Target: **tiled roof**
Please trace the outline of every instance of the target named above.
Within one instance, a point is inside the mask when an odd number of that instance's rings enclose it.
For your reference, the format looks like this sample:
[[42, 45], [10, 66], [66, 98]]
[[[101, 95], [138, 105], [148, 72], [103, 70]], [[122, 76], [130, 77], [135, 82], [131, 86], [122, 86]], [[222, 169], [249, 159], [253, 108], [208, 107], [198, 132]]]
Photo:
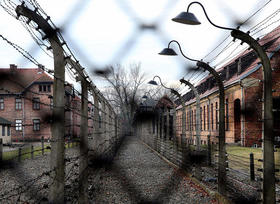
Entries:
[[[224, 82], [224, 86], [227, 86], [237, 81], [246, 76], [256, 69], [258, 65], [259, 59], [256, 53], [252, 50], [247, 50], [241, 53], [236, 57], [222, 67], [216, 70], [216, 71], [220, 73], [221, 78]], [[258, 41], [262, 46], [268, 55], [271, 51], [272, 53], [280, 46], [280, 26], [279, 26], [268, 34]], [[215, 84], [215, 79], [210, 73], [208, 76], [202, 79], [196, 87], [201, 98], [210, 94], [218, 90], [218, 88]], [[190, 91], [183, 95], [183, 99], [187, 104], [191, 103], [195, 101], [195, 97], [193, 91]], [[238, 62], [241, 58], [241, 69], [239, 74], [238, 72]], [[228, 78], [226, 78], [227, 72], [226, 74], [228, 68]], [[179, 105], [179, 101], [176, 101], [176, 104]]]
[[[36, 82], [52, 82], [53, 80], [48, 74], [42, 71], [41, 72], [36, 68], [16, 68], [12, 69], [8, 68], [0, 68], [0, 87], [3, 87], [13, 93], [20, 93], [30, 86], [31, 85]], [[2, 94], [7, 93], [5, 90], [1, 90], [0, 93]]]

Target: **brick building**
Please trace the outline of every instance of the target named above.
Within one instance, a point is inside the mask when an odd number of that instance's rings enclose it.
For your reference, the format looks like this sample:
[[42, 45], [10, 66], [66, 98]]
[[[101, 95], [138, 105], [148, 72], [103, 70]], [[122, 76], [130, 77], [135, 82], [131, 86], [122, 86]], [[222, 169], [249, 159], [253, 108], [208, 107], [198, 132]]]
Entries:
[[[224, 83], [225, 93], [225, 117], [226, 139], [226, 143], [239, 143], [244, 146], [261, 146], [263, 119], [262, 121], [263, 107], [263, 70], [259, 59], [253, 50], [247, 50], [232, 60], [224, 66], [217, 70]], [[217, 142], [218, 131], [219, 101], [218, 88], [213, 77], [209, 74], [207, 77], [202, 79], [196, 87], [200, 96], [200, 123], [195, 125], [196, 117], [196, 102], [194, 94], [191, 90], [183, 96], [186, 107], [186, 135], [187, 139], [194, 138], [196, 134], [195, 131], [195, 126], [199, 124], [201, 132], [201, 144], [207, 144], [207, 135], [210, 135], [213, 143]], [[280, 106], [280, 34], [280, 26], [258, 41], [265, 50], [271, 62], [272, 72], [273, 96], [274, 124], [274, 128], [276, 140], [280, 138], [280, 124], [279, 120]], [[177, 106], [176, 123], [177, 128], [176, 135], [179, 136], [182, 134], [181, 124], [182, 118], [182, 106]]]
[[[51, 127], [49, 119], [52, 113], [53, 99], [53, 78], [49, 75], [41, 68], [19, 68], [11, 63], [10, 68], [1, 68], [0, 71], [0, 116], [3, 121], [10, 121], [11, 125], [9, 135], [12, 139], [8, 140], [7, 139], [5, 134], [5, 141], [39, 141], [42, 137], [46, 140], [50, 139], [51, 135]], [[74, 92], [71, 84], [66, 83], [65, 88], [65, 137], [68, 138], [78, 137], [80, 133], [80, 108], [81, 100], [79, 96]], [[92, 105], [89, 105], [89, 115], [93, 113]], [[3, 124], [7, 129], [7, 124]], [[93, 131], [90, 127], [88, 131]]]

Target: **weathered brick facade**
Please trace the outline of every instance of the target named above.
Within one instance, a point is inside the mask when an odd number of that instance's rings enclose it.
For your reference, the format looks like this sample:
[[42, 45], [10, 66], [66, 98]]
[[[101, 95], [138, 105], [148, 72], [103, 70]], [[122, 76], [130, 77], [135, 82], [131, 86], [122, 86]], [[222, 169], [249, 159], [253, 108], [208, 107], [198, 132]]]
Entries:
[[[0, 69], [0, 78], [1, 76], [0, 85], [0, 117], [12, 122], [11, 129], [11, 137], [12, 141], [39, 141], [42, 137], [48, 141], [51, 137], [51, 130], [50, 117], [52, 113], [53, 78], [51, 77], [40, 68], [35, 68], [29, 69], [23, 68], [19, 68], [15, 65], [10, 65], [10, 68], [4, 68]], [[81, 99], [73, 91], [72, 85], [66, 83], [65, 88], [65, 138], [67, 139], [80, 136], [80, 115]], [[89, 104], [89, 117], [92, 113], [92, 105]], [[92, 132], [92, 121], [88, 123], [90, 124], [89, 132]]]
[[[263, 70], [259, 60], [253, 50], [241, 54], [223, 67], [217, 70], [224, 82], [225, 92], [225, 117], [226, 139], [226, 143], [239, 143], [245, 146], [261, 146], [263, 119]], [[211, 141], [217, 143], [218, 129], [219, 93], [215, 81], [210, 74], [206, 78], [202, 79], [196, 87], [200, 96], [200, 100], [201, 120], [199, 124], [195, 124], [196, 119], [195, 111], [196, 107], [194, 94], [191, 91], [183, 96], [186, 106], [186, 135], [187, 139], [194, 139], [195, 135], [195, 125], [199, 125], [201, 129], [201, 144], [207, 144], [207, 135], [211, 135]], [[279, 119], [280, 105], [280, 55], [279, 51], [280, 45], [279, 32], [279, 28], [277, 28], [259, 41], [266, 51], [271, 61], [272, 73], [273, 94], [274, 104], [274, 121], [275, 137], [280, 136]], [[179, 104], [176, 115], [177, 120], [177, 136], [182, 135], [181, 124], [182, 110]]]

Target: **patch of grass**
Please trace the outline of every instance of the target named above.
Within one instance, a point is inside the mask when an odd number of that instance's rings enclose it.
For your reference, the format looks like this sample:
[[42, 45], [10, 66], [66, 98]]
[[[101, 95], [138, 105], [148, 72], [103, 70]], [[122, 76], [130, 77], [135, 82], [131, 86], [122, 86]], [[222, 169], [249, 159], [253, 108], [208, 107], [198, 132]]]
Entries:
[[[7, 152], [3, 152], [2, 155], [2, 159], [5, 160], [18, 159], [19, 152], [19, 148], [16, 150], [9, 151]], [[31, 146], [20, 149], [22, 150], [21, 151], [21, 160], [28, 159], [26, 158], [31, 158]], [[42, 155], [42, 150], [41, 146], [36, 146], [33, 151], [35, 152], [33, 154], [35, 158], [37, 156], [39, 155]], [[77, 146], [77, 145], [74, 141], [73, 143], [69, 143], [69, 146], [68, 143], [65, 145], [65, 148], [71, 148]], [[45, 144], [44, 147], [44, 153], [50, 152], [52, 150], [46, 148], [51, 145], [49, 144]]]
[[[229, 146], [229, 145], [225, 147], [228, 154], [229, 165], [230, 166], [228, 167], [236, 170], [243, 171], [249, 174], [250, 168], [250, 153], [253, 153], [254, 155], [255, 174], [260, 175], [263, 173], [256, 170], [259, 168], [262, 168], [262, 162], [257, 160], [262, 159], [263, 159], [262, 153], [262, 149], [260, 148], [253, 148], [237, 146]], [[274, 153], [275, 157], [275, 167], [276, 169], [280, 167], [280, 163], [279, 161], [280, 157], [279, 152], [279, 148], [278, 151]], [[276, 173], [277, 177], [280, 177], [280, 173]]]

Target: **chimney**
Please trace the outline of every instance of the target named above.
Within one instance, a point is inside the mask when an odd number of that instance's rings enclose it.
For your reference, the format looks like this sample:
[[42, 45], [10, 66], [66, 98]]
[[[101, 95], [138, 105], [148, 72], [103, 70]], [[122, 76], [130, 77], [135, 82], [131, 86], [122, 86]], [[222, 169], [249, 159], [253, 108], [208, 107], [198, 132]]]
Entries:
[[44, 72], [45, 67], [41, 64], [39, 64], [38, 67], [38, 72], [36, 73], [41, 74]]
[[237, 69], [237, 74], [240, 75], [242, 70], [240, 69], [242, 68], [241, 65], [241, 56], [238, 60]]
[[12, 70], [16, 70], [17, 69], [17, 65], [13, 64], [10, 64], [10, 69]]
[[17, 65], [13, 64], [10, 64], [10, 71], [13, 75], [17, 70]]

